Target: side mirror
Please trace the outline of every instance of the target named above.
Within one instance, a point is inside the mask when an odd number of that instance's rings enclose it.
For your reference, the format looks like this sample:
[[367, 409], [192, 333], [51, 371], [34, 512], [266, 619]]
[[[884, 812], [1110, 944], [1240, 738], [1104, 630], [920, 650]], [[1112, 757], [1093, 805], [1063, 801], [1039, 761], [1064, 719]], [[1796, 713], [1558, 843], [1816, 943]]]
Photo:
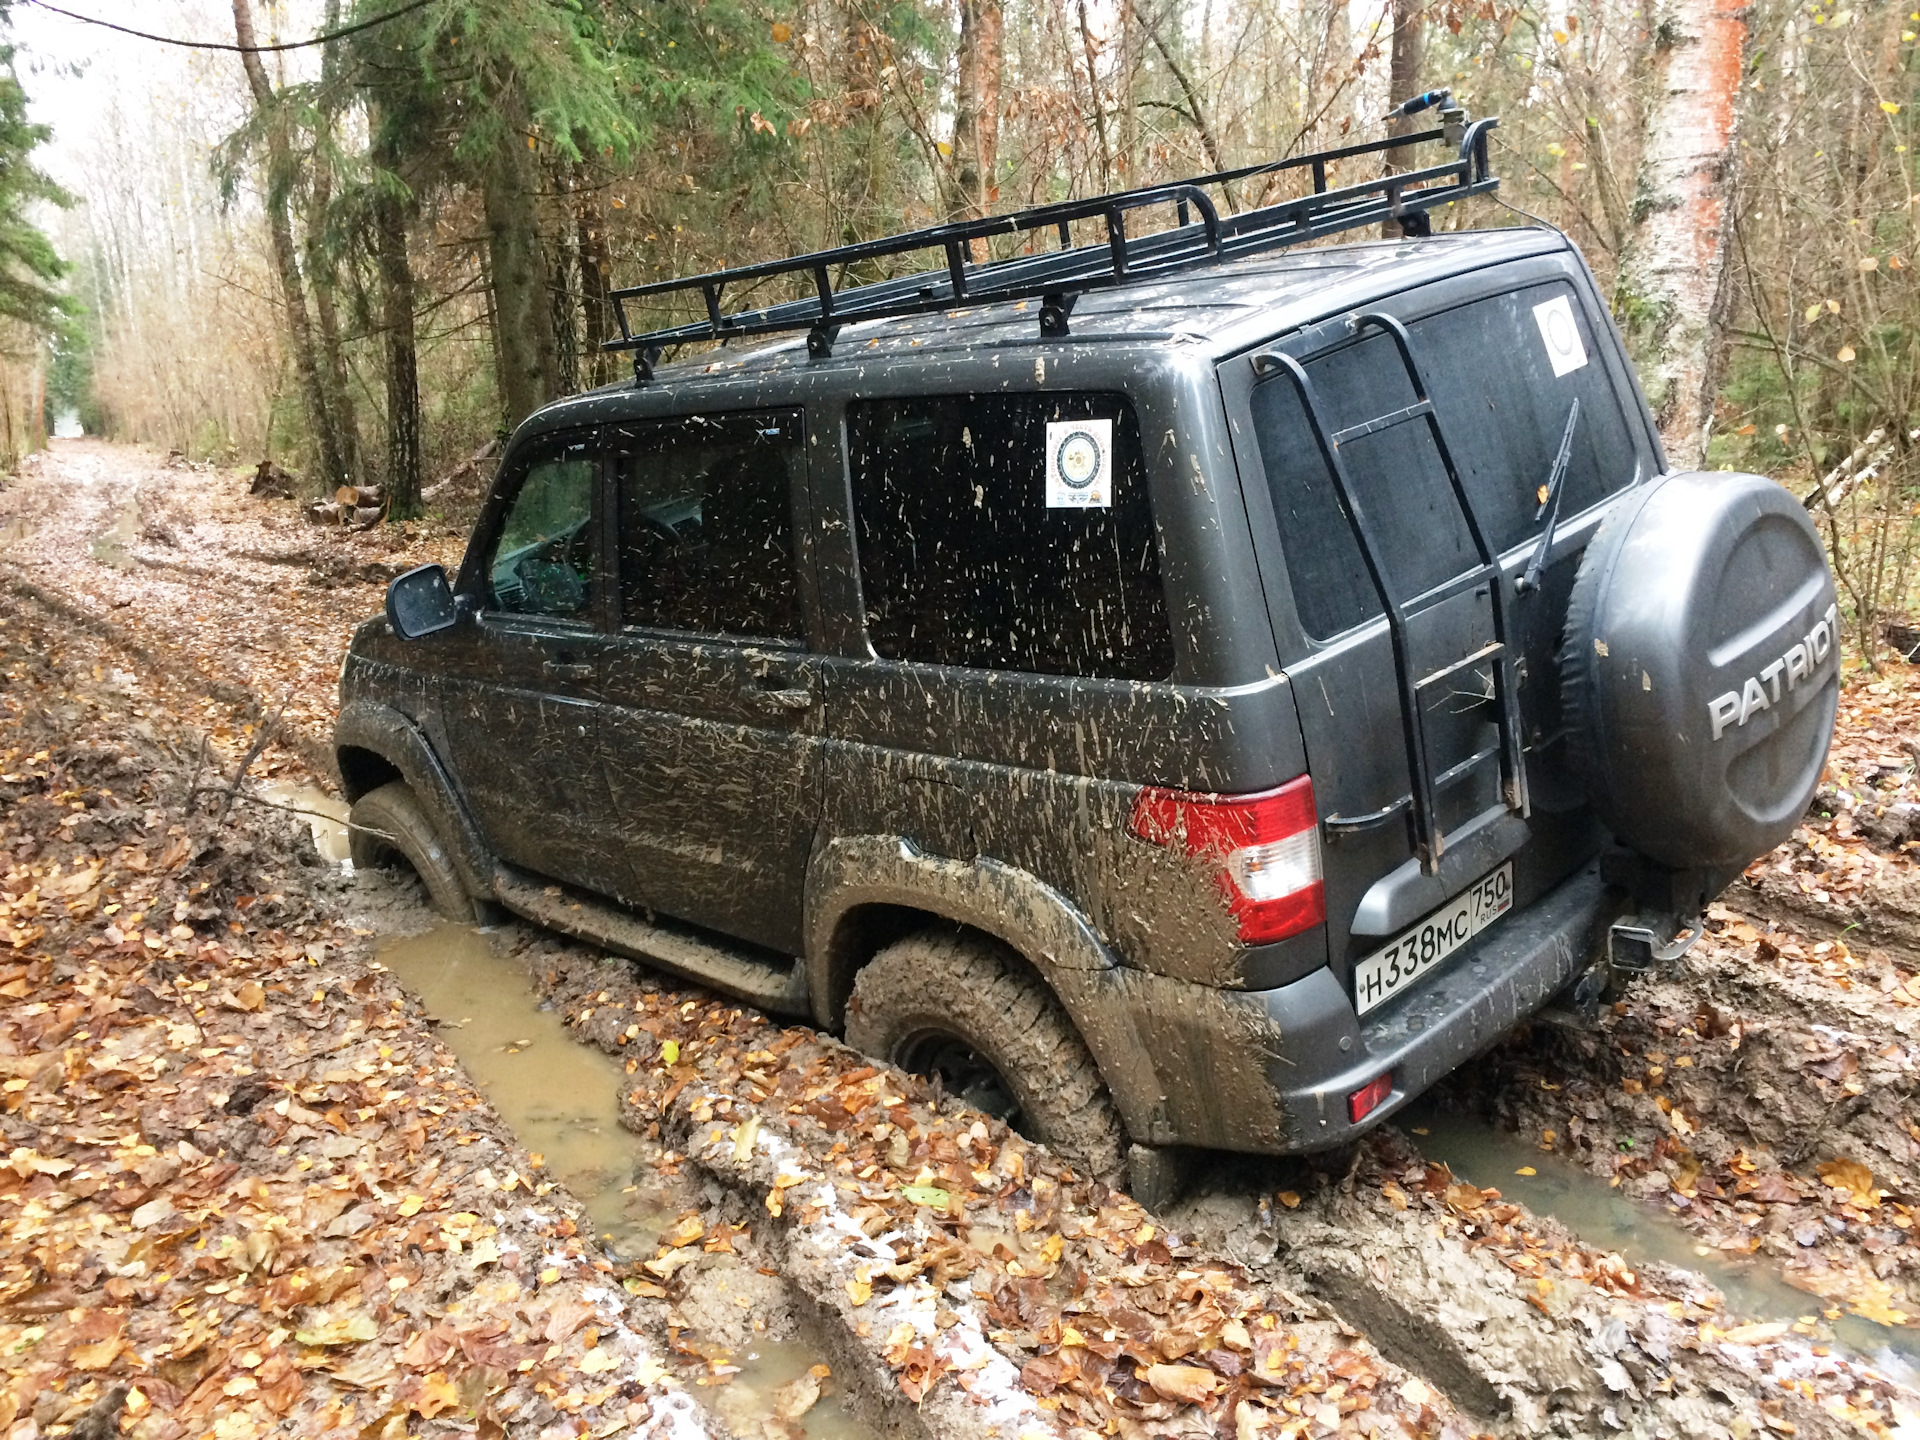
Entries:
[[458, 608], [444, 568], [436, 563], [430, 563], [401, 574], [390, 582], [386, 600], [386, 616], [392, 631], [403, 639], [412, 640], [453, 626], [458, 621]]

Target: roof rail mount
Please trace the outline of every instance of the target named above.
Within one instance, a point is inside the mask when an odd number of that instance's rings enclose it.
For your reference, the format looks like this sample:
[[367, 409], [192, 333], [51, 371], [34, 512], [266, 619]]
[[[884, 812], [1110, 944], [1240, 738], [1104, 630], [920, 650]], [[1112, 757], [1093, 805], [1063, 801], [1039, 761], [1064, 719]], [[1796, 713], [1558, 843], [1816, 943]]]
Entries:
[[[1040, 299], [1040, 332], [1049, 337], [1066, 337], [1074, 301], [1084, 292], [1151, 280], [1396, 219], [1407, 236], [1431, 234], [1431, 209], [1498, 188], [1488, 159], [1488, 137], [1498, 118], [1473, 120], [1451, 100], [1442, 102], [1440, 128], [1278, 160], [1153, 186], [940, 225], [783, 259], [610, 291], [619, 334], [605, 349], [636, 351], [636, 383], [646, 384], [664, 347], [806, 330], [809, 357], [828, 358], [842, 326], [1003, 300]], [[1205, 188], [1296, 169], [1311, 169], [1313, 193], [1223, 217]], [[1456, 158], [1329, 190], [1327, 168], [1338, 160], [1435, 143]], [[705, 300], [706, 320], [651, 330], [635, 330], [628, 305], [696, 292]], [[724, 292], [792, 274], [809, 277], [815, 293], [800, 299], [728, 312], [722, 306]], [[973, 259], [973, 242], [998, 236], [1053, 230], [1059, 247], [987, 262]], [[942, 265], [892, 279], [848, 285], [850, 267], [918, 253]], [[1129, 236], [1129, 213], [1163, 205], [1174, 207], [1175, 227]], [[1073, 245], [1073, 222], [1104, 221], [1104, 243]]]

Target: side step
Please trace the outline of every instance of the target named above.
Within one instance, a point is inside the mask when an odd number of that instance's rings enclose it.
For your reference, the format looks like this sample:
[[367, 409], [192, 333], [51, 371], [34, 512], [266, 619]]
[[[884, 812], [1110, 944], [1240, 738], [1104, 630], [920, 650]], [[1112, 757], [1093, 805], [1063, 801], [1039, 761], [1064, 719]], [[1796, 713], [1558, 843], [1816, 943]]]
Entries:
[[501, 865], [496, 870], [492, 890], [502, 905], [534, 923], [720, 991], [771, 1012], [798, 1016], [810, 1013], [805, 972], [798, 960], [776, 963], [729, 947], [720, 941], [644, 920], [606, 901], [567, 891]]

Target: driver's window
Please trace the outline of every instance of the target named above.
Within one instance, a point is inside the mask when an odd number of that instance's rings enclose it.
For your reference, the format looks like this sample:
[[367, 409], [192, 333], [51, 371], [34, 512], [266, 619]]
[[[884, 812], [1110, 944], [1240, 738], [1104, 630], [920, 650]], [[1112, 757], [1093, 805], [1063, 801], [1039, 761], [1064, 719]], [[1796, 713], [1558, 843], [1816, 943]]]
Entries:
[[592, 514], [598, 462], [584, 446], [574, 446], [552, 457], [533, 462], [511, 505], [487, 565], [493, 607], [516, 613], [565, 617], [586, 614], [593, 600], [595, 571]]

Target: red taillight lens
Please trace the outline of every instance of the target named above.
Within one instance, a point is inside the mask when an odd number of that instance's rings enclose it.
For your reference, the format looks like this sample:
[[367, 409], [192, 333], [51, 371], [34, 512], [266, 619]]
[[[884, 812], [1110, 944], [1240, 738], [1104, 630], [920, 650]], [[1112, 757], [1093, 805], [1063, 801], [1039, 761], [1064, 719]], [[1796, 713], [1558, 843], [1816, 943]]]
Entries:
[[1274, 791], [1242, 796], [1199, 794], [1148, 787], [1137, 796], [1129, 823], [1131, 834], [1157, 845], [1177, 845], [1188, 855], [1219, 863], [1221, 887], [1238, 922], [1240, 940], [1252, 944], [1268, 943], [1299, 934], [1325, 921], [1325, 898], [1317, 831], [1317, 813], [1310, 778], [1304, 776]]
[[1388, 1098], [1392, 1090], [1391, 1073], [1383, 1073], [1365, 1086], [1351, 1094], [1348, 1099], [1350, 1121], [1357, 1124]]

